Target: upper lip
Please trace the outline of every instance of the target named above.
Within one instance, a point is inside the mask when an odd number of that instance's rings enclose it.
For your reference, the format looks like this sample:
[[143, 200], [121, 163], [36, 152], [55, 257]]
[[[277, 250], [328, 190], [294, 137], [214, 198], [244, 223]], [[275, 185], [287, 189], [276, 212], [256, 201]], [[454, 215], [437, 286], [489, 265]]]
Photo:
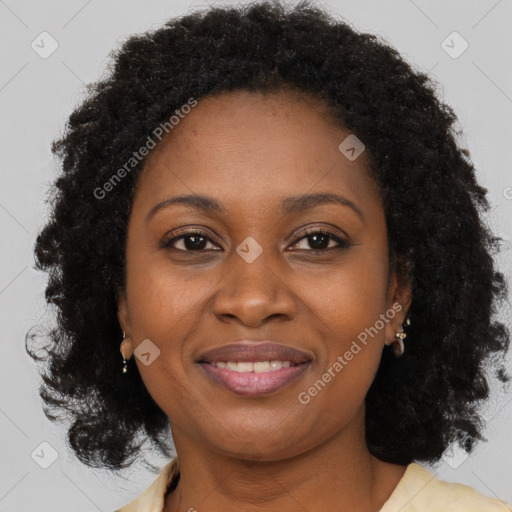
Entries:
[[299, 364], [309, 361], [313, 358], [307, 353], [295, 348], [268, 340], [257, 341], [253, 340], [240, 340], [240, 341], [208, 350], [201, 355], [198, 362], [205, 362], [209, 363], [222, 362], [236, 362], [240, 361], [253, 362], [271, 360], [291, 361], [292, 363]]

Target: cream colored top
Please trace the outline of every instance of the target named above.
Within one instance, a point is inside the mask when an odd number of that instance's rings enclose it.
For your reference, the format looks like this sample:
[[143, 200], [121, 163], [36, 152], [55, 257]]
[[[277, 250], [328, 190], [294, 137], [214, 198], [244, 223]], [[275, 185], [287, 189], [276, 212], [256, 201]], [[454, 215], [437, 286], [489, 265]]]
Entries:
[[[410, 463], [393, 492], [379, 512], [512, 512], [512, 507], [503, 501], [494, 498], [490, 498], [463, 484], [445, 482], [439, 479], [426, 469], [416, 463]], [[167, 488], [174, 481], [180, 471], [176, 456], [164, 467], [160, 474], [150, 487], [140, 496], [116, 512], [162, 512]]]

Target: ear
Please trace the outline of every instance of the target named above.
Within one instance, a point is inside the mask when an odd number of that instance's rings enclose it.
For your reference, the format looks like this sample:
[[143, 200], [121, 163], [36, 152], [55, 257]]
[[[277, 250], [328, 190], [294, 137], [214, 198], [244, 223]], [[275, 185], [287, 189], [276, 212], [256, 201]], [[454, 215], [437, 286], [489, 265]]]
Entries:
[[395, 270], [392, 273], [390, 285], [388, 292], [389, 299], [388, 304], [388, 309], [390, 321], [386, 324], [385, 333], [385, 343], [390, 344], [396, 341], [395, 333], [403, 331], [404, 327], [402, 326], [409, 311], [412, 300], [412, 283], [408, 280], [398, 280]]
[[117, 315], [119, 324], [121, 328], [125, 334], [125, 338], [120, 345], [120, 350], [124, 351], [124, 356], [128, 359], [132, 356], [133, 352], [133, 346], [131, 338], [131, 324], [126, 295], [124, 291], [122, 290], [118, 292], [117, 309]]

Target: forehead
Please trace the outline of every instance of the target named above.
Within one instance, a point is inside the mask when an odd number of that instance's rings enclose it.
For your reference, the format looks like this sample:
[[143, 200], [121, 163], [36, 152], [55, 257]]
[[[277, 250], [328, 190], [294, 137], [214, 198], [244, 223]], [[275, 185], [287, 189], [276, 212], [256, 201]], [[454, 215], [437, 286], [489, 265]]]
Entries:
[[155, 203], [177, 194], [202, 194], [218, 197], [223, 203], [239, 203], [241, 198], [255, 204], [271, 201], [275, 198], [314, 192], [338, 192], [361, 204], [380, 203], [377, 185], [369, 176], [367, 155], [363, 152], [357, 159], [351, 161], [340, 151], [339, 146], [351, 133], [334, 120], [322, 102], [304, 93], [293, 91], [284, 91], [268, 93], [237, 91], [204, 98], [185, 116], [149, 155], [139, 180], [137, 196], [141, 199]]

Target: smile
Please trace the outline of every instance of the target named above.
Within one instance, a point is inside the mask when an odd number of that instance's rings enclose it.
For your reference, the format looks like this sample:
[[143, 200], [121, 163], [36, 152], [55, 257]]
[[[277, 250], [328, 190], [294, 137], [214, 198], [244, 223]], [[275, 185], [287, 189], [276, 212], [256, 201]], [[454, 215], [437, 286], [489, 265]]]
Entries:
[[290, 361], [269, 360], [265, 361], [247, 362], [222, 361], [210, 363], [219, 368], [226, 368], [229, 370], [240, 372], [254, 372], [258, 373], [271, 372], [278, 370], [282, 368], [287, 368], [296, 365]]

